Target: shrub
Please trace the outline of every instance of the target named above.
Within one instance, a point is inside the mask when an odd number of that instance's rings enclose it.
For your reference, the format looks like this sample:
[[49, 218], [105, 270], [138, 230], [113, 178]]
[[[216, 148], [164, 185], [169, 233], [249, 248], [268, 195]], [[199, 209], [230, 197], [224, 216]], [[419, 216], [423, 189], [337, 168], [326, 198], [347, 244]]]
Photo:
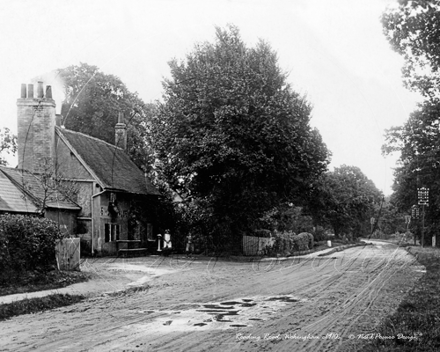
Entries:
[[259, 237], [269, 238], [273, 235], [271, 235], [271, 231], [266, 229], [258, 229], [253, 231], [254, 236]]
[[56, 223], [46, 218], [17, 215], [5, 214], [0, 216], [0, 282], [9, 281], [20, 276], [20, 273], [33, 270], [44, 271], [56, 264], [55, 257], [55, 245], [57, 241], [63, 237]]
[[267, 250], [270, 255], [291, 255], [295, 252], [304, 251], [308, 250], [313, 249], [314, 243], [314, 239], [312, 234], [304, 232], [297, 235], [291, 231], [280, 233], [276, 232], [274, 236], [275, 240], [274, 245]]
[[313, 236], [315, 241], [322, 241], [330, 239], [325, 230], [322, 226], [317, 226], [313, 232]]
[[311, 249], [313, 249], [314, 243], [314, 238], [312, 234], [305, 232], [303, 232], [293, 237], [294, 245], [294, 249], [298, 251], [303, 251]]

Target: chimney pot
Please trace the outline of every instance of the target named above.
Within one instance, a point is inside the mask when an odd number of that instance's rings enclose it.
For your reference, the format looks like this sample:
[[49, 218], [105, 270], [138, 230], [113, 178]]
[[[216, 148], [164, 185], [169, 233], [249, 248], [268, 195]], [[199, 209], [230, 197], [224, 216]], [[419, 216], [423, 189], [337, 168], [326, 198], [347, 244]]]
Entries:
[[[17, 131], [18, 167], [33, 172], [39, 169], [41, 163], [46, 158], [55, 158], [55, 121], [56, 107], [54, 99], [45, 100], [44, 97], [39, 99], [34, 99], [34, 84], [28, 84], [27, 99], [17, 99]], [[38, 96], [42, 97], [42, 83], [39, 88]], [[22, 96], [26, 96], [23, 93], [25, 86], [22, 84]]]
[[115, 145], [122, 148], [124, 150], [126, 150], [127, 146], [127, 131], [126, 124], [123, 122], [124, 116], [122, 112], [118, 112], [118, 122], [115, 127]]
[[34, 97], [34, 85], [32, 84], [28, 84], [28, 96], [26, 97], [33, 99]]
[[27, 97], [27, 93], [26, 84], [21, 84], [21, 98], [24, 99]]
[[118, 124], [123, 123], [124, 123], [124, 116], [122, 112], [120, 110], [118, 113]]
[[43, 98], [44, 96], [43, 86], [43, 82], [39, 81], [38, 83], [37, 92], [37, 98]]
[[52, 99], [52, 90], [50, 85], [47, 85], [46, 88], [46, 98], [48, 99]]

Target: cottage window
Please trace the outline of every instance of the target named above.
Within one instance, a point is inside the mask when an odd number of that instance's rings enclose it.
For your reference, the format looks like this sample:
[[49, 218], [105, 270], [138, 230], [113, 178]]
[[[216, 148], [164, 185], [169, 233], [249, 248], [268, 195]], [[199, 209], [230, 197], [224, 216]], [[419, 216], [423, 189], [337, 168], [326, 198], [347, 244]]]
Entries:
[[106, 223], [105, 226], [105, 242], [113, 242], [117, 240], [119, 240], [120, 229], [120, 225], [118, 224], [112, 224]]

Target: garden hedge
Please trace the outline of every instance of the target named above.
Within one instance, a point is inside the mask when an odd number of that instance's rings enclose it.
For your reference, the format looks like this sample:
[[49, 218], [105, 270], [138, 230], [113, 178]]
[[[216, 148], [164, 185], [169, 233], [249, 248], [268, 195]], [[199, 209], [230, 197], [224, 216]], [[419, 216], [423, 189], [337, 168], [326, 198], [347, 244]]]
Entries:
[[28, 271], [46, 271], [51, 268], [56, 264], [55, 253], [55, 246], [57, 241], [63, 238], [57, 224], [53, 221], [42, 217], [6, 214], [0, 215], [0, 282], [7, 282], [19, 277], [21, 273]]

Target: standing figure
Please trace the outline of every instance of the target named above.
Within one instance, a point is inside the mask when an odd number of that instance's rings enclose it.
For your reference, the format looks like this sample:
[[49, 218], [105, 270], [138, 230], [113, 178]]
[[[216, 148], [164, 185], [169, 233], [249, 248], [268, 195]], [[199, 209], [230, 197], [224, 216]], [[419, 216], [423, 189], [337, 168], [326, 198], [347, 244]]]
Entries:
[[187, 257], [191, 257], [191, 256], [194, 251], [193, 237], [192, 237], [191, 233], [189, 233], [186, 239], [187, 241], [186, 247], [186, 251]]
[[166, 229], [164, 234], [163, 241], [163, 249], [162, 247], [163, 254], [164, 256], [168, 256], [171, 252], [172, 248], [171, 236], [168, 229]]

